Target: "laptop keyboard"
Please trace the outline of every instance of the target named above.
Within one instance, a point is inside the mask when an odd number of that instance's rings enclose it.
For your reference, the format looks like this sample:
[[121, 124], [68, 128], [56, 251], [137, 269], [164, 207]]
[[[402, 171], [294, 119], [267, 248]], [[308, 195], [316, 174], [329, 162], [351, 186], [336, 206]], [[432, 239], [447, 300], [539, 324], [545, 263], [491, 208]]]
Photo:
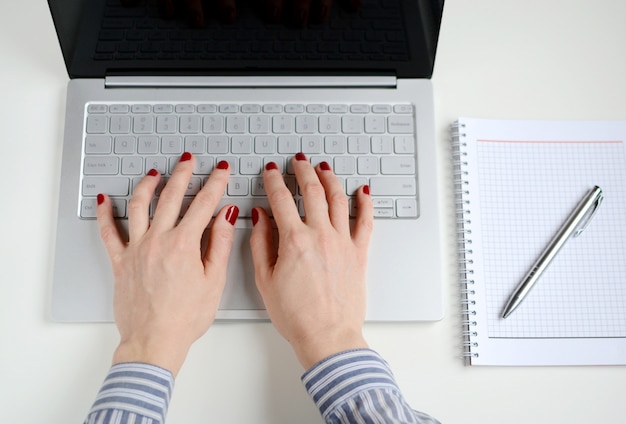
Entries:
[[304, 210], [291, 162], [295, 153], [304, 152], [313, 165], [326, 161], [337, 175], [350, 199], [352, 218], [356, 215], [355, 191], [363, 184], [369, 185], [374, 204], [374, 217], [391, 219], [416, 219], [419, 213], [413, 107], [409, 104], [150, 104], [143, 103], [122, 104], [91, 103], [87, 107], [78, 216], [84, 219], [95, 219], [96, 197], [101, 192], [112, 197], [115, 217], [126, 218], [128, 202], [135, 186], [149, 170], [154, 168], [161, 172], [163, 178], [149, 209], [152, 216], [162, 188], [171, 174], [181, 154], [186, 151], [195, 154], [196, 164], [181, 210], [182, 215], [217, 163], [224, 160], [230, 163], [231, 177], [221, 205], [234, 204], [240, 208], [240, 217], [248, 217], [254, 206], [269, 207], [262, 180], [262, 170], [269, 161], [277, 163], [302, 215]]

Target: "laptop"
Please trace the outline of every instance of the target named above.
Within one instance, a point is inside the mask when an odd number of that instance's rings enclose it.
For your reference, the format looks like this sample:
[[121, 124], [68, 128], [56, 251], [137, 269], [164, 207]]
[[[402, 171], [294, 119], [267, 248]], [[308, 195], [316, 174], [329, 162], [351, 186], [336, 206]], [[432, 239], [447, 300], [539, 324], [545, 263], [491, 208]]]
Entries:
[[[228, 280], [216, 319], [221, 320], [263, 320], [269, 318], [256, 288], [249, 242], [251, 229], [250, 210], [253, 205], [267, 205], [261, 178], [262, 165], [270, 160], [279, 163], [296, 202], [304, 213], [289, 161], [296, 152], [303, 150], [314, 164], [323, 160], [331, 164], [350, 197], [361, 184], [369, 184], [375, 207], [375, 223], [369, 256], [367, 321], [430, 321], [443, 317], [436, 146], [431, 78], [443, 5], [443, 0], [389, 0], [335, 1], [331, 9], [320, 10], [315, 1], [308, 12], [296, 11], [299, 1], [285, 1], [284, 10], [265, 11], [263, 1], [236, 1], [236, 9], [224, 14], [214, 10], [218, 2], [200, 2], [203, 18], [184, 10], [189, 1], [172, 2], [173, 8], [163, 7], [164, 0], [48, 0], [70, 80], [68, 85], [50, 317], [57, 322], [113, 322], [113, 277], [95, 218], [95, 200], [99, 191], [111, 195], [121, 231], [127, 230], [126, 209], [134, 186], [152, 167], [160, 170], [165, 181], [183, 151], [192, 151], [198, 160], [181, 213], [219, 160], [228, 160], [233, 174], [223, 201], [241, 206], [228, 271]], [[159, 198], [157, 189], [151, 211]]]

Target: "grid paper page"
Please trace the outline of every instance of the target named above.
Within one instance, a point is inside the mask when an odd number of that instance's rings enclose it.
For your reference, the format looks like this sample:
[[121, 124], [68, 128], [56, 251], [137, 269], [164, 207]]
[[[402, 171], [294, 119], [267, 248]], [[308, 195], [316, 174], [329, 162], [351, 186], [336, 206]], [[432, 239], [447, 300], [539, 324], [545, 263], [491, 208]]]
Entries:
[[[626, 337], [626, 160], [623, 141], [619, 140], [530, 140], [520, 139], [506, 140], [478, 139], [476, 145], [481, 212], [484, 279], [489, 337], [520, 338], [561, 338]], [[603, 189], [605, 198], [594, 219], [581, 235], [568, 241], [518, 309], [506, 320], [501, 318], [502, 310], [511, 294], [577, 204], [595, 184]]]

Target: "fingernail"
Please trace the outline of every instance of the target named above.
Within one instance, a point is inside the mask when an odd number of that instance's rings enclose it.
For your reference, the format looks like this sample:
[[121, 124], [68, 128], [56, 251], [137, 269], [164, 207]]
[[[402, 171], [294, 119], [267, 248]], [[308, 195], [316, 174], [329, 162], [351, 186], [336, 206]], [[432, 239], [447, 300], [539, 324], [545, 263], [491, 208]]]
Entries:
[[222, 160], [217, 164], [217, 168], [223, 170], [225, 170], [229, 168], [229, 164], [228, 161]]
[[148, 171], [147, 175], [151, 176], [155, 176], [159, 175], [159, 171], [156, 169], [153, 168], [149, 171]]
[[326, 171], [330, 171], [331, 169], [330, 165], [325, 161], [321, 161], [319, 165], [321, 170]]
[[369, 185], [364, 185], [363, 187], [363, 191], [366, 195], [370, 195], [370, 190]]
[[229, 207], [225, 217], [226, 219], [230, 224], [234, 226], [237, 220], [239, 213], [239, 209], [238, 207], [233, 205], [234, 206]]
[[259, 214], [257, 209], [255, 208], [253, 208], [251, 212], [251, 216], [252, 224], [255, 225], [257, 224], [259, 218]]
[[190, 160], [192, 158], [192, 154], [188, 152], [184, 152], [181, 157], [180, 160], [182, 162]]
[[300, 152], [295, 155], [296, 160], [301, 161], [306, 161], [307, 159], [305, 154], [301, 152]]
[[277, 170], [279, 169], [277, 164], [274, 162], [268, 162], [265, 167], [265, 168], [267, 171], [272, 170]]
[[98, 194], [97, 197], [97, 204], [100, 205], [104, 202], [105, 198], [106, 197], [102, 194]]

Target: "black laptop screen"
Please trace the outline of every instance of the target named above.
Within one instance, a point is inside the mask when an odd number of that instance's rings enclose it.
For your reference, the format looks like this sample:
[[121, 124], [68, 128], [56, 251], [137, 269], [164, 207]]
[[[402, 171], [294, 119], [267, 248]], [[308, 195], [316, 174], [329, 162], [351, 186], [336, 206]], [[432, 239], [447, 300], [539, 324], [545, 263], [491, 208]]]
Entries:
[[387, 74], [402, 77], [430, 78], [432, 72], [443, 4], [442, 0], [160, 0], [48, 0], [70, 78], [146, 75], [369, 75]]

